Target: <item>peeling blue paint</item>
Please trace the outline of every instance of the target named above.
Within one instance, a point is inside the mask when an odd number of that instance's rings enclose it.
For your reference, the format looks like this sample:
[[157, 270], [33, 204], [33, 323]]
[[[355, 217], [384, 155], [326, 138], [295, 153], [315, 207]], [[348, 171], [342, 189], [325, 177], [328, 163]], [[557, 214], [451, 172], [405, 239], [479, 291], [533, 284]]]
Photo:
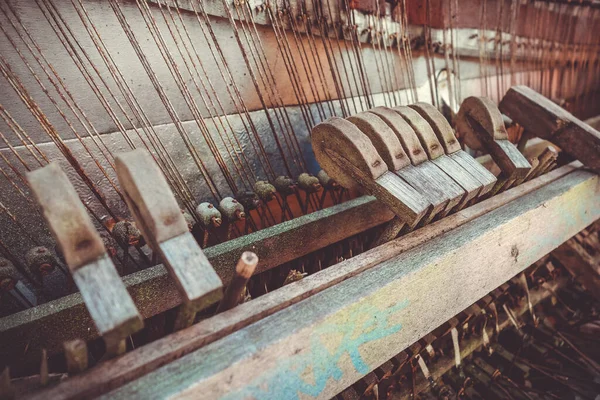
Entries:
[[[280, 361], [272, 373], [262, 375], [250, 384], [238, 391], [230, 393], [223, 398], [229, 400], [247, 398], [299, 399], [300, 393], [315, 397], [320, 395], [325, 389], [329, 380], [340, 380], [343, 376], [343, 371], [339, 368], [338, 364], [343, 355], [348, 355], [356, 372], [364, 375], [372, 369], [362, 358], [359, 350], [361, 345], [383, 338], [400, 331], [403, 326], [399, 323], [390, 325], [388, 319], [395, 314], [408, 306], [409, 301], [405, 300], [386, 309], [382, 310], [365, 301], [358, 303], [347, 313], [348, 318], [343, 321], [324, 324], [311, 334], [309, 350]], [[323, 336], [329, 334], [336, 334], [342, 336], [340, 343], [334, 351], [330, 352], [323, 343]], [[314, 384], [306, 382], [302, 376], [307, 369], [311, 369], [314, 379]]]

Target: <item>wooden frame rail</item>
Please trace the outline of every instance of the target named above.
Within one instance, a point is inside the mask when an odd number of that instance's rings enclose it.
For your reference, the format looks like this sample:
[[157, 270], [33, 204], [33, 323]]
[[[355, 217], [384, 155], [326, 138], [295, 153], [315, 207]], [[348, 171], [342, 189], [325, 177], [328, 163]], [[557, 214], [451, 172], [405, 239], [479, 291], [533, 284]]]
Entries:
[[356, 257], [312, 276], [310, 281], [316, 281], [327, 275], [364, 267], [371, 257], [388, 259], [374, 263], [358, 277], [351, 277], [312, 296], [218, 340], [109, 393], [110, 398], [153, 397], [192, 397], [200, 392], [208, 398], [301, 398], [328, 398], [336, 394], [525, 268], [600, 217], [600, 183], [597, 175], [584, 171], [576, 171], [548, 185], [406, 251], [401, 249], [433, 225], [382, 246], [375, 252]]
[[39, 394], [40, 398], [47, 396], [54, 398], [86, 398], [102, 394], [180, 357], [236, 331], [338, 283], [427, 241], [465, 224], [529, 193], [534, 194], [543, 189], [551, 189], [554, 185], [544, 186], [561, 178], [578, 168], [572, 165], [568, 165], [457, 213], [396, 240], [357, 256], [345, 262], [311, 276], [204, 321], [187, 329], [131, 352], [120, 358], [104, 363], [82, 375], [71, 378], [57, 387]]

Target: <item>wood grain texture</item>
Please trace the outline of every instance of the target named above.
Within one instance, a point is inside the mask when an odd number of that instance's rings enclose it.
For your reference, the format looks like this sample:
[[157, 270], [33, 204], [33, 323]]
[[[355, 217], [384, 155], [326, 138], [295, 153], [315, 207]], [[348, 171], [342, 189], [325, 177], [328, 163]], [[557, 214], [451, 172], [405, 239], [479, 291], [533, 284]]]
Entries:
[[189, 231], [187, 225], [176, 200], [164, 176], [148, 151], [140, 148], [126, 153], [119, 154], [115, 160], [116, 172], [130, 210], [136, 219], [138, 226], [146, 240], [158, 244]]
[[578, 159], [587, 166], [600, 172], [600, 132], [580, 120], [545, 97], [526, 86], [512, 86], [499, 104], [500, 110], [528, 131], [535, 135], [548, 140], [554, 143], [570, 155]]
[[357, 188], [356, 181], [342, 168], [332, 161], [326, 149], [346, 159], [360, 171], [364, 176], [374, 180], [387, 171], [387, 166], [377, 152], [370, 139], [357, 127], [352, 123], [341, 118], [333, 117], [315, 126], [312, 131], [311, 142], [315, 156], [321, 167], [334, 179], [347, 188]]
[[[331, 287], [220, 340], [210, 344], [108, 394], [107, 398], [130, 398], [134, 396], [148, 398], [193, 398], [201, 389], [203, 396], [213, 398], [267, 397], [276, 398], [330, 398], [457, 313], [555, 248], [566, 239], [600, 217], [600, 204], [597, 200], [600, 188], [597, 175], [578, 171], [554, 183], [495, 210], [477, 219], [377, 265], [355, 277]], [[494, 250], [494, 255], [481, 251], [482, 246]], [[542, 219], [546, 224], [532, 223]]]
[[53, 235], [61, 249], [68, 266], [72, 272], [102, 257], [105, 253], [104, 245], [75, 189], [64, 172], [57, 163], [53, 162], [44, 167], [28, 173], [27, 179]]
[[460, 144], [456, 137], [452, 128], [449, 123], [443, 115], [437, 108], [432, 105], [427, 103], [420, 102], [407, 106], [419, 113], [430, 125], [444, 149], [446, 154], [451, 154], [461, 150]]
[[[506, 130], [502, 116], [497, 106], [488, 97], [478, 97], [472, 96], [463, 100], [456, 118], [456, 126], [457, 132], [463, 137], [466, 144], [471, 148], [475, 150], [481, 150], [485, 149], [485, 143], [481, 143], [484, 138], [482, 136], [487, 134], [489, 138], [496, 140], [508, 140], [508, 134]], [[477, 132], [469, 121], [467, 117], [471, 117], [483, 128], [482, 133]]]
[[449, 156], [466, 170], [470, 172], [483, 186], [483, 188], [480, 195], [484, 195], [492, 189], [497, 180], [497, 178], [487, 169], [471, 156], [464, 151], [461, 150], [449, 155]]
[[404, 106], [391, 108], [401, 115], [409, 124], [419, 139], [429, 159], [432, 160], [446, 153], [445, 151], [427, 120], [422, 117], [419, 113], [411, 108]]
[[461, 187], [465, 193], [458, 204], [458, 208], [462, 208], [469, 201], [479, 196], [484, 186], [459, 164], [445, 154], [431, 161], [435, 164], [435, 165]]
[[143, 327], [143, 321], [131, 297], [122, 282], [111, 259], [107, 255], [78, 269], [72, 273], [73, 279], [79, 289], [91, 317], [98, 331], [103, 337], [107, 343], [117, 342], [138, 331]]
[[407, 155], [398, 138], [387, 124], [379, 117], [373, 113], [363, 112], [347, 118], [347, 120], [351, 122], [359, 128], [364, 134], [368, 136], [377, 151], [381, 157], [386, 163], [389, 170], [394, 171], [411, 164], [411, 162]]
[[468, 208], [407, 235], [366, 252], [332, 268], [327, 269], [223, 313], [199, 323], [185, 330], [159, 340], [148, 346], [144, 346], [117, 359], [108, 361], [92, 371], [70, 379], [58, 386], [38, 394], [37, 399], [89, 398], [106, 392], [178, 358], [262, 318], [272, 315], [286, 307], [371, 268], [400, 254], [467, 223], [517, 199], [565, 176], [577, 168], [570, 166], [564, 166], [544, 176]]
[[376, 107], [369, 110], [369, 112], [374, 113], [387, 123], [399, 139], [406, 153], [410, 159], [412, 164], [417, 165], [427, 160], [427, 155], [413, 129], [398, 113], [386, 107]]
[[420, 220], [430, 207], [430, 204], [424, 196], [401, 178], [390, 171], [386, 171], [376, 179], [373, 179], [361, 172], [355, 165], [345, 158], [341, 157], [336, 153], [326, 149], [325, 151], [332, 162], [344, 169], [354, 181], [358, 182], [365, 192], [374, 196], [388, 206], [398, 218], [410, 224], [413, 224]]
[[[228, 284], [232, 278], [235, 264], [242, 252], [249, 250], [262, 254], [261, 261], [257, 267], [257, 273], [268, 270], [388, 221], [395, 217], [388, 207], [371, 196], [363, 196], [244, 236], [206, 249], [205, 253], [224, 283]], [[47, 348], [50, 354], [62, 351], [63, 341], [76, 338], [91, 340], [99, 336], [84, 303], [80, 293], [76, 293], [12, 315], [0, 320], [0, 355], [7, 357], [24, 353], [25, 348], [31, 349], [24, 355], [31, 360], [36, 359], [37, 354], [33, 349]], [[144, 319], [178, 306], [183, 301], [165, 266], [160, 264], [124, 277], [123, 281]], [[343, 226], [345, 229], [331, 229], [332, 226]]]
[[199, 246], [191, 233], [187, 232], [176, 237], [163, 242], [159, 244], [161, 254], [165, 263], [168, 267], [181, 294], [184, 302], [192, 302], [197, 310], [203, 309], [221, 299], [222, 295], [222, 283], [207, 257]]

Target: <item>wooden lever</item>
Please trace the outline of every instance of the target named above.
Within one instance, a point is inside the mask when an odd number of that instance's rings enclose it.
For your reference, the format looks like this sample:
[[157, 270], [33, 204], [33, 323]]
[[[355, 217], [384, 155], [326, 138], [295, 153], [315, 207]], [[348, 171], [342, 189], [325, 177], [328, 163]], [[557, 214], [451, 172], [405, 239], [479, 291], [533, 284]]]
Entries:
[[500, 103], [499, 107], [501, 111], [532, 134], [550, 141], [558, 146], [567, 153], [595, 171], [600, 173], [600, 133], [545, 97], [526, 86], [512, 86]]
[[471, 200], [479, 196], [483, 188], [482, 184], [456, 162], [445, 154], [445, 149], [441, 144], [429, 123], [416, 111], [409, 107], [402, 106], [393, 108], [393, 110], [400, 114], [411, 127], [419, 138], [424, 149], [430, 160], [441, 170], [462, 188], [466, 193], [456, 208], [461, 209]]
[[489, 192], [493, 187], [497, 180], [493, 174], [466, 152], [462, 150], [452, 128], [447, 120], [437, 108], [427, 103], [417, 103], [409, 106], [420, 114], [429, 124], [445, 151], [447, 155], [468, 172], [483, 186], [479, 196], [483, 196]]
[[315, 126], [312, 131], [311, 139], [316, 158], [323, 169], [334, 179], [346, 188], [354, 188], [359, 187], [381, 200], [403, 221], [411, 224], [421, 219], [430, 205], [422, 196], [409, 185], [390, 171], [378, 153], [370, 139], [366, 136], [352, 123], [341, 118], [333, 117]]
[[143, 320], [121, 280], [110, 258], [107, 254], [102, 241], [73, 186], [57, 163], [52, 163], [47, 166], [28, 173], [27, 178], [52, 232], [63, 254], [75, 282], [80, 291], [89, 312], [99, 332], [105, 340], [108, 355], [115, 355], [124, 350], [123, 340], [143, 327]]
[[507, 179], [517, 179], [525, 176], [531, 168], [527, 160], [508, 139], [508, 135], [500, 111], [490, 99], [483, 97], [469, 97], [463, 101], [457, 117], [457, 130], [464, 138], [467, 145], [476, 150], [486, 149]]
[[443, 214], [449, 212], [460, 202], [465, 194], [465, 191], [428, 159], [428, 156], [411, 126], [397, 112], [385, 107], [377, 107], [368, 111], [380, 118], [388, 127], [369, 132], [370, 135], [385, 137], [389, 141], [393, 141], [393, 137], [397, 137], [397, 145], [403, 147], [412, 164], [395, 171], [398, 175], [404, 179], [428, 200], [433, 206], [432, 210], [422, 223], [430, 222], [438, 214]]
[[189, 231], [181, 210], [166, 180], [148, 152], [142, 148], [116, 156], [116, 172], [128, 206], [145, 239], [155, 253], [160, 254], [178, 289], [183, 301], [175, 325], [176, 330], [192, 325], [196, 312], [222, 299], [222, 283], [205, 255]]

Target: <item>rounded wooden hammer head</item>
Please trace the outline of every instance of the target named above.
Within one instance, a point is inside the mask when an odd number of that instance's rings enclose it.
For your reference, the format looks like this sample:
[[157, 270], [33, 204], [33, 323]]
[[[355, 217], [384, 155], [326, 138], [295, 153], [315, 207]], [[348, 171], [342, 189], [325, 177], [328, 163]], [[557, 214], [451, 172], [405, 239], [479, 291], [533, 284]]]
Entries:
[[502, 116], [498, 108], [490, 99], [483, 97], [468, 97], [463, 101], [456, 119], [456, 126], [457, 132], [463, 137], [466, 144], [471, 148], [475, 150], [482, 150], [484, 146], [468, 119], [470, 117], [479, 123], [490, 136], [493, 140], [508, 140], [508, 134], [506, 130]]
[[333, 117], [315, 126], [312, 131], [311, 140], [316, 159], [328, 175], [347, 188], [357, 188], [358, 184], [348, 171], [339, 165], [335, 158], [345, 159], [364, 175], [371, 179], [376, 179], [387, 171], [388, 167], [378, 153], [370, 139], [354, 124], [342, 118]]
[[447, 154], [451, 154], [462, 149], [457, 139], [451, 126], [442, 113], [434, 106], [427, 103], [420, 102], [415, 104], [409, 105], [409, 107], [419, 113], [430, 125]]

